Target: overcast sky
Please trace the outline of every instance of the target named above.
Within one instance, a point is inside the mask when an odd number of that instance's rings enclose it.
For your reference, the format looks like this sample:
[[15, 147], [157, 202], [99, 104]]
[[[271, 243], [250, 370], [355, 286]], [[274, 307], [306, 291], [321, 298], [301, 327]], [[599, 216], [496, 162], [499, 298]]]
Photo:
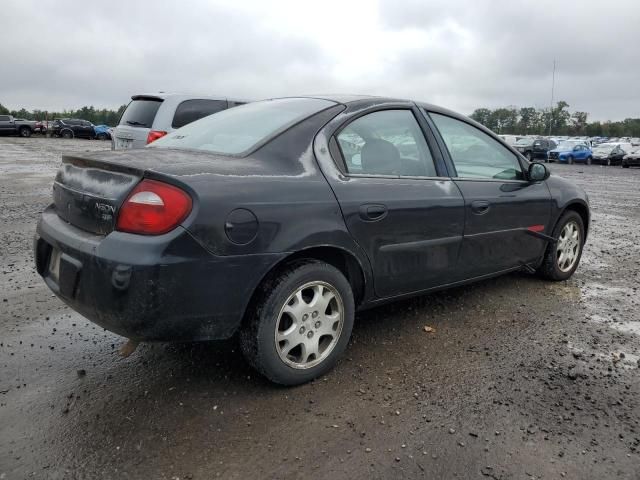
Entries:
[[89, 2], [20, 0], [1, 3], [2, 39], [0, 43], [0, 103], [13, 109], [24, 107], [56, 110], [90, 105], [113, 108], [127, 102], [132, 94], [162, 90], [254, 98], [322, 92], [376, 94], [423, 100], [469, 114], [476, 108], [512, 105], [546, 107], [550, 102], [552, 60], [557, 59], [555, 98], [567, 100], [571, 110], [589, 111], [591, 119], [621, 119], [640, 116], [640, 0], [581, 1], [513, 0], [415, 0], [229, 1], [129, 1]]

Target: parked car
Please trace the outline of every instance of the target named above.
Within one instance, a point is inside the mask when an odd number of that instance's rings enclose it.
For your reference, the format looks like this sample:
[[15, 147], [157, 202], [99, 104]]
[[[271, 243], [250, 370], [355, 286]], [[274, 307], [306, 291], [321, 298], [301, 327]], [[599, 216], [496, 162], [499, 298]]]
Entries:
[[640, 166], [640, 148], [636, 148], [629, 153], [624, 156], [622, 160], [622, 168], [628, 168], [631, 166]]
[[632, 148], [630, 143], [626, 144], [614, 143], [603, 143], [596, 146], [592, 151], [592, 162], [594, 163], [608, 165], [615, 165], [622, 164], [622, 160], [626, 153], [631, 151]]
[[583, 189], [549, 172], [544, 163], [530, 163], [485, 127], [463, 116], [429, 104], [375, 97], [338, 96], [276, 99], [252, 103], [209, 116], [166, 135], [146, 148], [124, 152], [89, 152], [63, 156], [53, 187], [53, 203], [41, 215], [34, 244], [37, 270], [51, 290], [75, 310], [105, 328], [136, 341], [225, 339], [238, 332], [242, 352], [254, 367], [272, 381], [289, 385], [306, 382], [331, 369], [347, 346], [356, 310], [524, 269], [551, 280], [567, 280], [577, 268], [590, 225], [589, 203]]
[[51, 126], [51, 132], [52, 136], [70, 139], [71, 138], [82, 138], [91, 139], [95, 138], [95, 133], [93, 124], [87, 120], [77, 119], [55, 119]]
[[509, 145], [511, 146], [515, 146], [521, 137], [514, 135], [499, 135], [500, 138]]
[[22, 137], [30, 137], [35, 129], [35, 122], [21, 119], [17, 119], [10, 115], [0, 115], [0, 135], [18, 135]]
[[590, 165], [592, 161], [592, 153], [589, 147], [584, 144], [573, 141], [566, 141], [561, 143], [553, 150], [549, 151], [548, 156], [548, 161], [555, 161], [572, 164], [576, 161], [586, 163]]
[[519, 140], [513, 146], [529, 160], [538, 159], [542, 159], [547, 160], [548, 151], [556, 148], [556, 144], [551, 140], [540, 138], [535, 139], [531, 137], [526, 137]]
[[95, 137], [99, 140], [109, 140], [112, 138], [111, 135], [111, 131], [112, 131], [111, 127], [110, 127], [106, 125], [94, 125], [94, 133]]
[[46, 122], [40, 121], [36, 121], [34, 124], [34, 132], [37, 133], [45, 134], [47, 131], [47, 127]]
[[141, 148], [172, 131], [194, 121], [217, 112], [246, 103], [244, 100], [232, 99], [199, 95], [189, 95], [160, 93], [154, 94], [134, 95], [123, 114], [118, 125], [113, 132], [112, 149], [118, 149]]

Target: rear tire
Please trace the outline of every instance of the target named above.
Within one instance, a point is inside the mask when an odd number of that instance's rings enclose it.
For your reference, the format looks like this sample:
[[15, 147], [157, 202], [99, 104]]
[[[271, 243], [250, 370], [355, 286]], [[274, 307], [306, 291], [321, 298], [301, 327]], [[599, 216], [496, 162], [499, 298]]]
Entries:
[[72, 131], [70, 130], [64, 130], [63, 132], [62, 130], [61, 136], [66, 139], [72, 139], [73, 137], [74, 136]]
[[30, 128], [26, 127], [21, 127], [19, 130], [19, 135], [22, 137], [26, 138], [31, 137], [32, 132]]
[[299, 385], [320, 376], [332, 369], [347, 346], [353, 325], [355, 308], [351, 286], [343, 274], [333, 266], [316, 260], [301, 260], [289, 265], [277, 275], [263, 282], [257, 293], [257, 298], [247, 312], [244, 324], [240, 331], [240, 347], [247, 361], [259, 372], [273, 382], [285, 385]]
[[99, 133], [96, 138], [99, 140], [103, 141], [107, 139], [106, 136], [107, 135], [103, 133]]
[[[557, 243], [549, 244], [546, 249], [543, 261], [537, 271], [539, 275], [546, 279], [554, 281], [561, 281], [566, 280], [571, 277], [579, 265], [584, 245], [584, 224], [581, 216], [572, 209], [563, 213], [556, 225], [551, 236], [557, 240]], [[568, 252], [571, 256], [571, 260], [566, 260]], [[573, 232], [578, 232], [575, 239]]]

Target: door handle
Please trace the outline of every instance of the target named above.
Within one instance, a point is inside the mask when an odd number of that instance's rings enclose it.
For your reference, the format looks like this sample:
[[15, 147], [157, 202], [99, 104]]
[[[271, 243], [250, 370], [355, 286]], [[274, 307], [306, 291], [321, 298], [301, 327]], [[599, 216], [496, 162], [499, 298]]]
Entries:
[[359, 209], [359, 214], [362, 219], [366, 221], [375, 221], [383, 219], [386, 215], [388, 211], [386, 206], [381, 204], [362, 204]]
[[471, 204], [471, 209], [473, 213], [478, 215], [482, 215], [486, 213], [490, 210], [490, 204], [488, 201], [478, 200], [477, 201], [473, 201]]

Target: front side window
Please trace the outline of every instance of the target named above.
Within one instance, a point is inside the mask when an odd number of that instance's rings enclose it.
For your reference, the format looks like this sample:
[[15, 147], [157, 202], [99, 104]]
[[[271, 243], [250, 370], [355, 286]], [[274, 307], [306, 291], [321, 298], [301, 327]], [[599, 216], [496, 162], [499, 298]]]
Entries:
[[341, 130], [337, 137], [344, 159], [348, 173], [378, 175], [407, 176], [422, 176], [433, 177], [437, 176], [434, 162], [423, 133], [418, 124], [411, 110], [386, 110], [371, 113], [358, 118]]
[[227, 109], [227, 100], [222, 100], [191, 99], [181, 102], [176, 109], [172, 123], [173, 128], [180, 128], [196, 120], [198, 120], [204, 117], [221, 111]]
[[499, 142], [477, 128], [462, 121], [441, 114], [429, 113], [436, 125], [446, 145], [456, 169], [458, 177], [465, 178], [516, 180], [524, 179], [522, 169], [517, 157]]

